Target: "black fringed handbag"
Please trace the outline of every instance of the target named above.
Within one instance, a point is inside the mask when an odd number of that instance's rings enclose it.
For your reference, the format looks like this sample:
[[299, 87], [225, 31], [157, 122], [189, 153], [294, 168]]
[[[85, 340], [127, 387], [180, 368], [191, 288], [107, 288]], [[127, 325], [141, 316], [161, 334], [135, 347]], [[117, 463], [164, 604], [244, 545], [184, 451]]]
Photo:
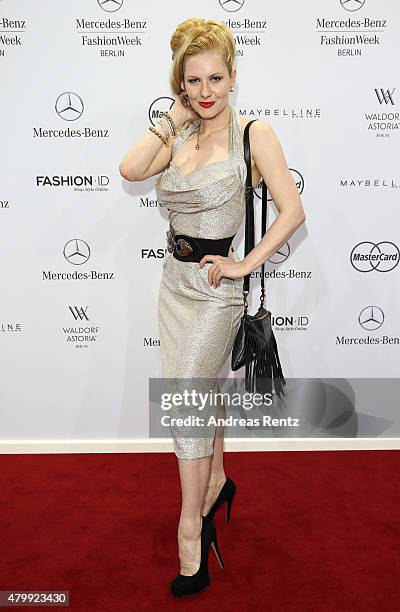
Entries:
[[[254, 316], [247, 313], [248, 306], [247, 297], [249, 293], [250, 281], [250, 273], [244, 277], [243, 288], [244, 312], [234, 343], [232, 351], [231, 368], [234, 372], [245, 365], [245, 388], [246, 392], [272, 393], [272, 385], [279, 398], [284, 393], [283, 386], [287, 384], [283, 375], [276, 342], [271, 323], [271, 312], [264, 308], [265, 286], [263, 262], [261, 278], [261, 301], [258, 311]], [[246, 203], [245, 230], [245, 257], [254, 247], [254, 193], [252, 185], [251, 158], [250, 151], [249, 132], [250, 124], [257, 120], [250, 120], [244, 128], [244, 155], [247, 167], [247, 172], [245, 193]], [[267, 187], [262, 179], [262, 237], [266, 233], [267, 219]]]

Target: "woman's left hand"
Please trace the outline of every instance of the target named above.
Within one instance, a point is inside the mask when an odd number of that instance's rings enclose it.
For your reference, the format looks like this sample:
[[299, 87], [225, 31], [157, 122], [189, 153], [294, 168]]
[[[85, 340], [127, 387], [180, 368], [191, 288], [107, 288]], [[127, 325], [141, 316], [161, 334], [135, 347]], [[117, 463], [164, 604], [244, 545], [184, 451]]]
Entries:
[[199, 267], [202, 268], [206, 262], [213, 262], [208, 271], [208, 281], [210, 285], [217, 287], [220, 285], [220, 281], [222, 277], [228, 278], [236, 280], [242, 278], [247, 274], [243, 270], [242, 261], [236, 262], [233, 258], [219, 255], [206, 255], [199, 261]]

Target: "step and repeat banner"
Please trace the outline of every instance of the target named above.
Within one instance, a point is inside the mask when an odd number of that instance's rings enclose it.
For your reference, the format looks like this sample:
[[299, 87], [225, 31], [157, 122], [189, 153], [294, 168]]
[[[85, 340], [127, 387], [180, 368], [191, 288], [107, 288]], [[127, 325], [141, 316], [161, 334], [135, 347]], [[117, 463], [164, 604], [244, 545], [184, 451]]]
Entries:
[[[393, 0], [335, 0], [279, 3], [257, 0], [214, 0], [161, 3], [151, 0], [141, 4], [132, 0], [72, 0], [68, 2], [0, 0], [1, 141], [0, 154], [0, 229], [2, 257], [0, 279], [0, 436], [2, 440], [111, 440], [148, 439], [149, 420], [149, 379], [162, 377], [157, 314], [158, 289], [167, 246], [168, 211], [155, 199], [154, 178], [130, 184], [118, 174], [121, 158], [174, 101], [169, 88], [171, 57], [169, 40], [177, 24], [192, 16], [223, 21], [230, 27], [236, 40], [237, 80], [230, 102], [242, 116], [267, 121], [277, 133], [303, 202], [307, 220], [266, 264], [267, 307], [273, 312], [273, 324], [285, 376], [298, 380], [318, 379], [337, 391], [334, 418], [318, 431], [318, 436], [400, 437], [399, 404], [384, 393], [399, 376], [399, 253], [400, 243], [399, 102], [400, 6]], [[243, 255], [243, 225], [233, 245]], [[258, 283], [253, 282], [252, 313], [258, 305]], [[278, 214], [272, 200], [269, 207], [269, 225]], [[228, 361], [221, 375], [232, 377]], [[257, 204], [261, 195], [260, 185], [255, 192]]]

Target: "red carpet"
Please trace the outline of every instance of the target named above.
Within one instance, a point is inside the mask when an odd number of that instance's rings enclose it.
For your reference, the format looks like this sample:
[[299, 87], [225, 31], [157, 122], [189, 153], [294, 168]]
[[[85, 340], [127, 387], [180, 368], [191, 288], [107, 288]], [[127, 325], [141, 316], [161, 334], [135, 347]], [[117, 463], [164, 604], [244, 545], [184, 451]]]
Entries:
[[289, 452], [225, 453], [226, 472], [237, 483], [237, 493], [232, 506], [231, 523], [225, 524], [225, 506], [216, 513], [215, 522], [225, 569], [221, 570], [211, 549], [209, 557], [211, 584], [207, 590], [191, 598], [177, 600], [170, 594], [169, 583], [179, 570], [176, 535], [181, 500], [175, 454], [139, 454], [1, 455], [1, 533], [0, 590], [70, 590], [70, 609], [86, 611], [124, 611], [205, 610], [212, 606], [215, 610], [255, 611], [392, 611], [400, 609], [400, 505], [399, 482], [400, 455], [398, 451]]

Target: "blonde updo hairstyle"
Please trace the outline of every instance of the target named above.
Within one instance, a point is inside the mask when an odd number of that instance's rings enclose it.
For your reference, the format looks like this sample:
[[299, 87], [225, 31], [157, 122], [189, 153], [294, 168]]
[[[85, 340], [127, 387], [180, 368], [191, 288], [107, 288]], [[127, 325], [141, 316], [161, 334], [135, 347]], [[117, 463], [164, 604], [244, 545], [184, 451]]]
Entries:
[[214, 20], [207, 20], [199, 18], [192, 18], [186, 20], [178, 25], [170, 40], [170, 45], [172, 52], [172, 65], [170, 75], [170, 84], [171, 92], [178, 97], [182, 92], [181, 82], [184, 80], [184, 61], [185, 57], [192, 56], [205, 51], [214, 50], [220, 51], [228, 69], [230, 77], [234, 68], [235, 52], [235, 41], [231, 30], [222, 22]]

